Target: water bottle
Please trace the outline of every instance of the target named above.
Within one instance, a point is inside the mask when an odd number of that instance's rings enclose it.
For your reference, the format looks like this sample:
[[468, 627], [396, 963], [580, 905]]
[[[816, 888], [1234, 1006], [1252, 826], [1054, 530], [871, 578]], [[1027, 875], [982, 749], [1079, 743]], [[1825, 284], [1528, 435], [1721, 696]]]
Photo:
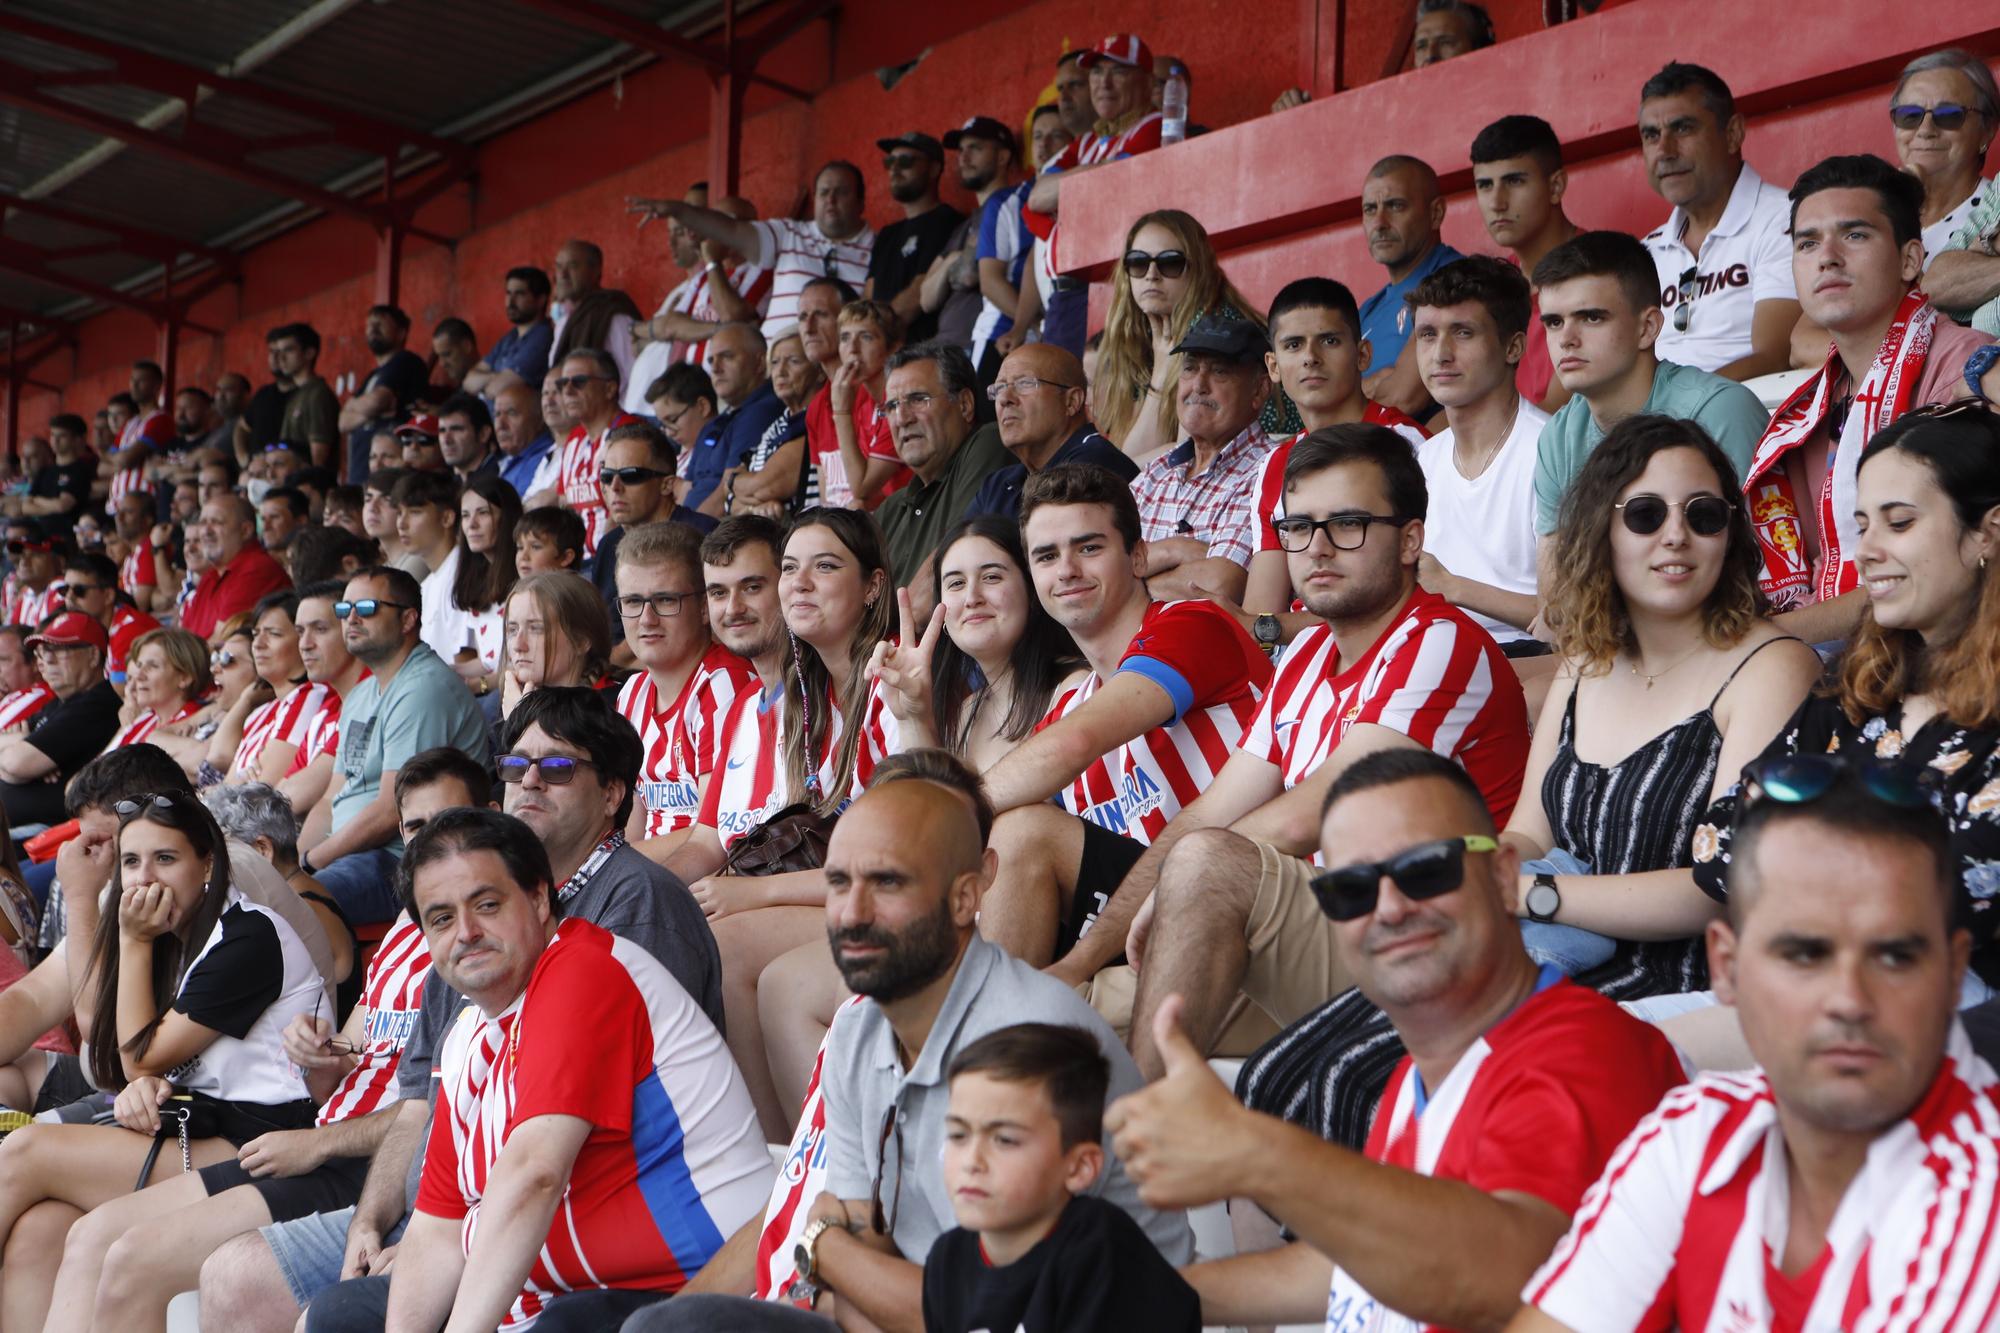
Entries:
[[1188, 118], [1188, 81], [1177, 64], [1167, 78], [1162, 91], [1161, 112], [1162, 116], [1161, 141], [1163, 146], [1182, 142], [1186, 137]]

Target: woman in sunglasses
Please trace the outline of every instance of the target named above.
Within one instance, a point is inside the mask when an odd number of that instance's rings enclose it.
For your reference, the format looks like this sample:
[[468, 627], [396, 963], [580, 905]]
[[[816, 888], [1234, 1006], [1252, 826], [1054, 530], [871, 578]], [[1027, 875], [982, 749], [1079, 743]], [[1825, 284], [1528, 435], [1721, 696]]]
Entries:
[[1962, 226], [1992, 185], [1981, 173], [1986, 156], [2000, 127], [2000, 93], [1986, 64], [1961, 49], [1950, 48], [1918, 57], [1905, 66], [1890, 101], [1889, 113], [1899, 164], [1923, 184], [1922, 231], [1927, 266]]
[[515, 528], [523, 512], [521, 498], [512, 486], [493, 474], [478, 476], [468, 482], [459, 500], [458, 563], [451, 591], [452, 605], [464, 627], [465, 640], [453, 665], [477, 694], [485, 695], [496, 684], [501, 658], [506, 603], [517, 580], [515, 557]]
[[247, 637], [237, 647], [243, 658], [239, 667], [227, 641], [213, 654], [196, 634], [176, 627], [151, 630], [134, 641], [128, 673], [125, 710], [130, 716], [104, 752], [145, 741], [155, 744], [177, 759], [191, 776], [201, 767], [213, 728], [203, 729], [227, 708], [210, 700], [217, 683], [215, 672], [237, 666], [232, 683], [241, 688], [256, 679], [250, 664]]
[[[1966, 999], [1979, 1000], [2000, 984], [2000, 779], [2000, 579], [1993, 571], [2000, 562], [2000, 420], [1971, 402], [1910, 413], [1874, 436], [1863, 453], [1857, 485], [1859, 543], [1856, 556], [1869, 607], [1827, 685], [1805, 701], [1760, 758], [1767, 763], [1792, 755], [1837, 755], [1853, 761], [1894, 762], [1932, 783], [1946, 814], [1963, 890], [1961, 905], [1975, 945]], [[1717, 901], [1724, 900], [1738, 794], [1734, 787], [1708, 810], [1694, 837], [1695, 882]]]
[[[228, 846], [214, 819], [195, 797], [183, 791], [117, 802], [119, 829], [113, 854], [120, 894], [101, 916], [77, 1018], [87, 1040], [79, 1054], [93, 1084], [115, 1097], [115, 1124], [41, 1123], [13, 1132], [0, 1155], [0, 1234], [11, 1250], [0, 1317], [9, 1328], [42, 1328], [57, 1270], [55, 1262], [24, 1263], [23, 1248], [46, 1254], [81, 1214], [131, 1194], [163, 1120], [168, 1127], [147, 1184], [235, 1159], [238, 1148], [270, 1132], [311, 1127], [316, 1109], [284, 1048], [282, 1033], [294, 1019], [329, 1009], [326, 987], [304, 944], [283, 918], [245, 897], [232, 883]], [[91, 1312], [86, 1300], [53, 1312], [65, 1327], [89, 1328]], [[185, 1156], [175, 1125], [189, 1111]]]
[[1123, 262], [1114, 272], [1112, 297], [1093, 379], [1093, 419], [1101, 432], [1141, 463], [1180, 440], [1175, 392], [1179, 367], [1172, 351], [1198, 315], [1224, 305], [1263, 326], [1256, 308], [1226, 278], [1203, 226], [1181, 210], [1167, 209], [1143, 214], [1128, 231]]
[[[276, 784], [291, 772], [294, 759], [332, 695], [327, 685], [308, 682], [299, 652], [296, 622], [298, 595], [289, 590], [265, 596], [255, 609], [247, 646], [247, 660], [257, 682], [242, 689], [228, 709], [210, 742], [198, 786], [213, 785], [200, 779], [218, 773], [213, 780], [234, 784], [257, 782]], [[219, 671], [225, 696], [243, 663], [233, 660]], [[233, 659], [243, 640], [230, 638], [214, 660], [227, 655]]]
[[1616, 425], [1591, 454], [1563, 502], [1551, 565], [1544, 571], [1545, 615], [1564, 660], [1541, 713], [1516, 809], [1503, 835], [1533, 866], [1524, 869], [1518, 900], [1531, 952], [1618, 1000], [1701, 991], [1708, 983], [1701, 933], [1717, 907], [1696, 888], [1689, 868], [1694, 824], [1722, 786], [1768, 743], [1820, 673], [1817, 655], [1764, 620], [1757, 588], [1758, 550], [1731, 463], [1697, 424], [1644, 414]]

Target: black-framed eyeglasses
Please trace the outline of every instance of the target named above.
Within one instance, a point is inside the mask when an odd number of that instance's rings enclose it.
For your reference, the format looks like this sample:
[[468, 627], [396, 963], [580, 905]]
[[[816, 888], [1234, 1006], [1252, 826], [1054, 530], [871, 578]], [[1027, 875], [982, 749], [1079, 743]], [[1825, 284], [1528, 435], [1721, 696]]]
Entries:
[[1671, 510], [1680, 507], [1689, 530], [1700, 536], [1714, 536], [1726, 531], [1731, 518], [1732, 506], [1720, 496], [1704, 494], [1677, 501], [1669, 501], [1657, 495], [1640, 494], [1614, 504], [1627, 530], [1637, 535], [1652, 535], [1663, 527]]
[[1418, 844], [1384, 861], [1341, 866], [1314, 877], [1309, 884], [1324, 914], [1333, 921], [1346, 922], [1368, 916], [1376, 910], [1381, 878], [1388, 877], [1404, 897], [1416, 902], [1432, 899], [1457, 890], [1463, 883], [1465, 853], [1494, 853], [1500, 846], [1495, 838], [1483, 835], [1469, 835]]
[[[365, 1047], [336, 1034], [322, 1039], [320, 1048], [334, 1053], [359, 1057], [364, 1053]], [[315, 1019], [321, 1017], [325, 1001], [323, 986], [315, 1004]]]
[[599, 481], [601, 486], [610, 486], [615, 481], [626, 487], [633, 487], [648, 481], [665, 478], [674, 474], [646, 467], [631, 466], [629, 467], [604, 467], [599, 470]]
[[657, 617], [665, 618], [677, 616], [683, 604], [699, 594], [692, 593], [657, 592], [645, 595], [621, 595], [617, 600], [618, 611], [624, 619], [639, 619], [649, 605]]
[[1023, 397], [1043, 387], [1064, 391], [1082, 386], [1044, 379], [1029, 374], [1009, 380], [997, 380], [986, 388], [986, 395], [990, 401], [998, 401], [1003, 392], [1010, 392]]
[[885, 417], [895, 417], [905, 408], [922, 410], [940, 396], [924, 391], [913, 391], [897, 397], [887, 399], [878, 406], [878, 415]]
[[112, 807], [113, 812], [122, 820], [128, 820], [139, 815], [147, 808], [170, 811], [176, 808], [176, 801], [170, 793], [149, 793], [115, 802]]
[[1681, 274], [1677, 287], [1677, 301], [1673, 314], [1673, 324], [1677, 332], [1686, 332], [1691, 324], [1692, 304], [1698, 294], [1698, 267], [1690, 266]]
[[1345, 513], [1318, 520], [1300, 517], [1288, 517], [1270, 522], [1282, 550], [1291, 553], [1303, 553], [1311, 547], [1315, 532], [1323, 531], [1335, 550], [1356, 550], [1364, 546], [1370, 526], [1378, 523], [1399, 528], [1409, 521], [1401, 517], [1358, 513]]
[[610, 377], [596, 374], [579, 374], [575, 375], [553, 377], [551, 381], [559, 391], [573, 391], [580, 392], [593, 381], [604, 380]]
[[342, 600], [334, 603], [333, 610], [336, 620], [346, 621], [351, 615], [357, 615], [364, 619], [372, 619], [382, 608], [409, 609], [406, 604], [385, 599], [367, 598], [351, 601]]
[[1961, 127], [1973, 109], [1954, 103], [1941, 103], [1934, 107], [1926, 107], [1914, 104], [1893, 105], [1889, 110], [1892, 126], [1902, 130], [1915, 130], [1920, 128], [1926, 116], [1930, 116], [1940, 131], [1952, 131]]
[[679, 422], [693, 409], [694, 403], [688, 403], [682, 406], [680, 410], [671, 414], [662, 413], [658, 416], [658, 420], [670, 433], [678, 429]]
[[542, 782], [548, 785], [566, 785], [573, 781], [579, 768], [586, 766], [595, 767], [591, 760], [562, 756], [549, 756], [537, 757], [509, 754], [500, 756], [497, 761], [498, 776], [504, 784], [518, 784], [524, 781], [530, 769], [537, 770]]
[[[903, 1176], [901, 1121], [893, 1102], [885, 1112], [878, 1140], [878, 1165], [871, 1192], [871, 1224], [876, 1233], [887, 1236], [893, 1234], [894, 1221], [899, 1209], [901, 1184]], [[888, 1212], [885, 1219], [882, 1196], [889, 1149], [893, 1138], [896, 1160], [896, 1178]]]
[[1876, 800], [1900, 809], [1941, 808], [1942, 796], [1935, 771], [1926, 767], [1852, 759], [1838, 754], [1810, 753], [1780, 756], [1753, 764], [1744, 773], [1744, 807], [1766, 802], [1790, 805], [1807, 805], [1824, 798], [1844, 777], [1852, 777], [1866, 794]]
[[1177, 250], [1166, 250], [1150, 253], [1134, 249], [1127, 251], [1122, 260], [1123, 267], [1129, 278], [1137, 279], [1145, 277], [1150, 269], [1156, 268], [1162, 278], [1170, 280], [1181, 278], [1187, 271], [1188, 259], [1185, 253]]

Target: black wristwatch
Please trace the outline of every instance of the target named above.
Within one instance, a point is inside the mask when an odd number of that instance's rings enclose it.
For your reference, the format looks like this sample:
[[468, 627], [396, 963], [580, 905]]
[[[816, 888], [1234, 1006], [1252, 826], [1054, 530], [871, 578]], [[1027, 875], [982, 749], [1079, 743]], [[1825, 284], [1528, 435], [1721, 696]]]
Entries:
[[1257, 616], [1253, 622], [1252, 635], [1256, 642], [1267, 648], [1274, 648], [1279, 644], [1282, 630], [1279, 618], [1273, 614], [1265, 613]]
[[1542, 872], [1535, 875], [1524, 901], [1530, 920], [1545, 923], [1552, 922], [1560, 909], [1561, 899], [1553, 873]]

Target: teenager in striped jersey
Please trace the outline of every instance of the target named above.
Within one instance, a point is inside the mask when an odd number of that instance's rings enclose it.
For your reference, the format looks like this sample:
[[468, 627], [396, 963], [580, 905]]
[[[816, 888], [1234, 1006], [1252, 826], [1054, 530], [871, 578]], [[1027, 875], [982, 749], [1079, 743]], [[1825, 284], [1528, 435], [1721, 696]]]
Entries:
[[1752, 768], [1735, 834], [1727, 921], [1709, 924], [1706, 939], [1718, 996], [1737, 1009], [1757, 1071], [1709, 1075], [1669, 1095], [1612, 1156], [1560, 1245], [1527, 1287], [1515, 1333], [1681, 1329], [1693, 1333], [1748, 1329], [1871, 1332], [1889, 1328], [1981, 1333], [2000, 1325], [2000, 1103], [1993, 1070], [1972, 1051], [1955, 1016], [1971, 940], [1954, 916], [1957, 867], [1945, 822], [1914, 770], [1819, 754], [1777, 758]]

